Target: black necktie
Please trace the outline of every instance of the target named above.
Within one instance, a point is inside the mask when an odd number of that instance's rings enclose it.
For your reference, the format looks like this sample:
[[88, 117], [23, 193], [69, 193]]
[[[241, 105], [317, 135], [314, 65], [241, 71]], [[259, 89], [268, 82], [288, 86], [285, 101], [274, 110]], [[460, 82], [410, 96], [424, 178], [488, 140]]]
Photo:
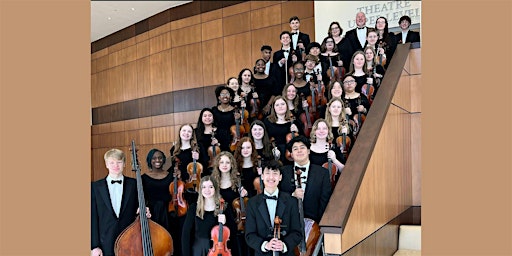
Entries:
[[117, 183], [122, 184], [122, 180], [111, 180], [111, 184], [113, 184]]
[[274, 195], [275, 196], [269, 196], [265, 194], [263, 194], [264, 199], [277, 200], [278, 200], [278, 197]]

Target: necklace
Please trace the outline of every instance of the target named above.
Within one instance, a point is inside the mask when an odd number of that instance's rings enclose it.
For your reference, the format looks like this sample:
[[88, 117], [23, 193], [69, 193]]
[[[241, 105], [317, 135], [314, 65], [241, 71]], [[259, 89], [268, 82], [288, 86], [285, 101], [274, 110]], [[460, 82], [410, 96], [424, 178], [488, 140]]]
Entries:
[[227, 112], [229, 108], [229, 106], [225, 107], [223, 107], [221, 108], [222, 105], [219, 105], [218, 108], [221, 112]]

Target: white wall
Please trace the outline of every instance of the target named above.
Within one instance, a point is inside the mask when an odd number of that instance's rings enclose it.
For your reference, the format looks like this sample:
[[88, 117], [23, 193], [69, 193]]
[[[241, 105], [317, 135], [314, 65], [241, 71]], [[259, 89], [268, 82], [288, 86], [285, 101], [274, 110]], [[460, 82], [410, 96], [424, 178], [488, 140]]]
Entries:
[[315, 40], [320, 43], [327, 35], [329, 24], [334, 21], [338, 21], [343, 29], [343, 33], [356, 27], [355, 22], [355, 17], [357, 12], [361, 11], [365, 13], [367, 18], [366, 26], [374, 27], [376, 19], [381, 16], [387, 17], [390, 31], [395, 32], [399, 30], [398, 21], [402, 15], [408, 15], [412, 21], [411, 29], [418, 29], [421, 22], [421, 1], [314, 1], [315, 17]]

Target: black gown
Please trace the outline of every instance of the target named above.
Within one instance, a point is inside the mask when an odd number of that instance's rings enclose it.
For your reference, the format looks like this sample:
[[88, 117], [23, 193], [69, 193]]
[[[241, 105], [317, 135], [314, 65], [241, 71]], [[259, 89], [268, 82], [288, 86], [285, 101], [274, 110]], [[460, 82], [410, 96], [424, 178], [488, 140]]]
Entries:
[[212, 113], [217, 124], [217, 129], [215, 134], [215, 138], [219, 141], [220, 145], [221, 151], [230, 151], [229, 147], [232, 141], [232, 136], [230, 132], [230, 127], [235, 124], [234, 109], [230, 111], [224, 112], [220, 111], [217, 106], [212, 108]]
[[146, 174], [141, 175], [142, 182], [143, 186], [146, 205], [149, 209], [151, 214], [151, 219], [165, 228], [169, 231], [169, 224], [168, 205], [171, 199], [171, 196], [169, 191], [169, 187], [173, 180], [173, 176], [172, 173], [167, 173], [169, 174], [162, 179], [157, 179], [153, 178]]

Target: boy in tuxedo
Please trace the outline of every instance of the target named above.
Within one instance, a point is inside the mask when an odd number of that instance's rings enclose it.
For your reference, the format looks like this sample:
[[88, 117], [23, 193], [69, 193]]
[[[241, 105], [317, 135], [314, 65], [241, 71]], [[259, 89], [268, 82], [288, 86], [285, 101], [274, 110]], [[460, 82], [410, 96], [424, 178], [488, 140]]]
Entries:
[[[247, 244], [255, 251], [255, 255], [272, 255], [274, 251], [279, 252], [279, 255], [294, 255], [294, 248], [300, 243], [301, 237], [301, 223], [299, 219], [298, 208], [298, 201], [286, 193], [281, 193], [277, 187], [282, 178], [280, 171], [281, 163], [275, 160], [271, 160], [264, 165], [264, 169], [261, 176], [264, 184], [264, 192], [253, 197], [248, 201], [248, 205], [246, 211], [246, 217], [245, 236]], [[275, 217], [279, 217], [281, 221], [280, 238], [275, 238], [273, 230]]]
[[300, 26], [300, 19], [296, 16], [292, 16], [289, 20], [289, 22], [291, 30], [291, 34], [292, 44], [293, 48], [297, 54], [298, 58], [298, 60], [302, 60], [303, 58], [303, 54], [304, 56], [308, 53], [305, 53], [305, 49], [310, 43], [310, 38], [308, 34], [300, 32], [299, 30]]
[[[104, 157], [105, 163], [109, 173], [107, 177], [91, 184], [91, 256], [107, 256], [114, 255], [114, 245], [116, 240], [120, 233], [134, 221], [138, 212], [138, 197], [136, 180], [122, 175], [125, 165], [126, 157], [124, 152], [118, 149], [111, 149], [105, 153]], [[146, 216], [150, 217], [149, 211], [146, 207]]]
[[396, 40], [397, 38], [399, 44], [404, 44], [408, 42], [420, 42], [420, 33], [415, 31], [410, 31], [409, 28], [411, 24], [411, 18], [408, 16], [402, 16], [399, 20], [398, 24], [400, 25], [401, 31], [396, 34]]

